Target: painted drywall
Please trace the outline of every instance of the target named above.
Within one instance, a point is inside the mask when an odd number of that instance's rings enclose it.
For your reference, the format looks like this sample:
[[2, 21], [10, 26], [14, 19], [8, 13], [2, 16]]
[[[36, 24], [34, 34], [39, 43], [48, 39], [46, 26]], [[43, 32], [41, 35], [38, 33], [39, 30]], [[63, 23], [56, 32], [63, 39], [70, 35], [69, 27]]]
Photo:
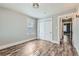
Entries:
[[[73, 18], [73, 35], [72, 33], [73, 37], [73, 44], [75, 47], [79, 55], [79, 35], [78, 37], [79, 33], [79, 25], [78, 27], [79, 23], [79, 18], [75, 18], [74, 20]], [[53, 33], [55, 41], [58, 41], [59, 43], [59, 39], [56, 38], [58, 38], [57, 34], [58, 36], [58, 30], [56, 29], [60, 29], [58, 27], [59, 24], [58, 23], [59, 18], [58, 20], [58, 16], [64, 15], [77, 12], [77, 10], [76, 9], [73, 9], [66, 11], [54, 16], [53, 15], [53, 19], [55, 23], [53, 23], [54, 27], [53, 25], [53, 31], [54, 35]]]
[[78, 52], [79, 55], [79, 25], [78, 27], [79, 23], [79, 18], [75, 18], [73, 21], [73, 41], [74, 45], [76, 48]]
[[71, 9], [66, 11], [65, 11], [61, 13], [54, 15], [52, 18], [53, 24], [52, 22], [53, 28], [52, 36], [53, 35], [52, 39], [55, 41], [59, 42], [60, 40], [58, 38], [58, 31], [59, 27], [58, 29], [59, 24], [58, 21], [59, 19], [58, 18], [59, 16], [68, 14], [76, 12], [76, 9]]
[[36, 37], [36, 30], [35, 26], [36, 28], [35, 23], [35, 19], [31, 18], [27, 16], [14, 11], [4, 8], [0, 8], [0, 46], [3, 45], [4, 45], [8, 44], [13, 43], [24, 40], [29, 40], [27, 39]]
[[29, 14], [27, 15], [37, 18], [45, 18], [53, 14], [53, 15], [61, 12], [67, 10], [71, 9], [79, 5], [78, 3], [39, 3], [39, 8], [34, 8], [32, 7], [33, 3], [1, 3], [0, 6], [3, 7], [15, 10], [21, 12], [25, 14]]
[[[59, 43], [60, 40], [58, 38], [58, 28], [59, 30], [58, 25], [59, 25], [58, 22], [58, 16], [59, 16], [71, 13], [76, 12], [76, 9], [71, 9], [69, 10], [68, 10], [58, 14], [52, 15], [52, 34], [52, 38], [53, 42], [55, 42]], [[38, 22], [39, 24], [40, 20], [46, 20], [50, 18], [51, 18], [51, 17], [47, 17], [49, 18], [39, 19]], [[49, 28], [49, 27], [48, 26], [48, 28]], [[38, 29], [38, 31], [39, 31], [39, 30]], [[38, 34], [39, 36], [39, 33]]]

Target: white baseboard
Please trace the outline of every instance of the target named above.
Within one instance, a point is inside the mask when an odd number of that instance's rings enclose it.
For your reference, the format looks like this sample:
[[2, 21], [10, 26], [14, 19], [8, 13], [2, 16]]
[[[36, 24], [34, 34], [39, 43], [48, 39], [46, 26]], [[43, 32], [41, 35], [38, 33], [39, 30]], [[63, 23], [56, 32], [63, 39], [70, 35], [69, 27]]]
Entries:
[[57, 41], [54, 41], [54, 40], [51, 42], [59, 44], [61, 42]]
[[20, 41], [13, 43], [12, 43], [5, 45], [0, 46], [0, 50], [3, 49], [13, 46], [19, 44], [26, 42], [30, 40], [37, 39], [35, 38], [31, 38], [29, 39], [25, 39], [27, 40]]
[[79, 49], [75, 47], [77, 51], [77, 52], [79, 56]]
[[[55, 40], [51, 40], [53, 41], [50, 41], [51, 42], [59, 44], [60, 42]], [[36, 38], [39, 39], [44, 40], [46, 39]], [[48, 41], [50, 40], [46, 40]]]
[[79, 57], [79, 50], [77, 50], [78, 54]]
[[[32, 38], [20, 41], [12, 43], [5, 45], [0, 46], [0, 50], [3, 49], [16, 45], [26, 42], [37, 38], [35, 37], [36, 38]], [[57, 41], [52, 41], [50, 42], [57, 43], [59, 44], [59, 42]], [[39, 37], [38, 39], [40, 39]], [[42, 40], [42, 39], [41, 38], [41, 40]]]
[[78, 47], [75, 43], [73, 44], [76, 49], [76, 50], [79, 56], [79, 48]]

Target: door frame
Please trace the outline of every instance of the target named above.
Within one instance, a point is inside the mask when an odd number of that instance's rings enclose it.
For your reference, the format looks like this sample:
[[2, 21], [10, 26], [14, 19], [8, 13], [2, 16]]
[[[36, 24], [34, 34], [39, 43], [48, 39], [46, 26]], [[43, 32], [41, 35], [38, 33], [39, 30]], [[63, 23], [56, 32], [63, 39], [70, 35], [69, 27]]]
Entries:
[[75, 13], [71, 13], [67, 14], [58, 16], [58, 39], [60, 44], [60, 40], [62, 39], [63, 32], [62, 34], [62, 19], [65, 19], [72, 18], [72, 43], [73, 41], [73, 25], [75, 17]]

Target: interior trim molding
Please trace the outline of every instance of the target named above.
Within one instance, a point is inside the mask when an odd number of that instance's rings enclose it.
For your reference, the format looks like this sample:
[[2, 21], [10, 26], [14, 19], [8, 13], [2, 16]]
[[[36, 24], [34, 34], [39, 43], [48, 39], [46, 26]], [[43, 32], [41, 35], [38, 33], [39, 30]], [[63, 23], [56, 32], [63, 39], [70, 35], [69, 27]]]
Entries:
[[3, 49], [16, 45], [26, 42], [30, 40], [36, 39], [36, 37], [34, 38], [32, 38], [21, 41], [16, 42], [5, 45], [0, 46], [0, 50]]
[[[60, 44], [60, 41], [51, 40], [53, 41], [49, 41], [54, 43]], [[38, 37], [38, 39], [44, 40], [46, 39], [42, 39]], [[46, 40], [48, 41], [50, 40]]]

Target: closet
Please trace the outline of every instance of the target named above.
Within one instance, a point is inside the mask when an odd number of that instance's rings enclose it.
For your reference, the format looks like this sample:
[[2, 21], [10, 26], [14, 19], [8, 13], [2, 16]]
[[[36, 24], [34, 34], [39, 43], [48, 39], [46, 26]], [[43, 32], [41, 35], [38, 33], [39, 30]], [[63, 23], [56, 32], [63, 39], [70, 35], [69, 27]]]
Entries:
[[42, 19], [38, 21], [38, 36], [37, 34], [38, 38], [39, 38], [43, 40], [52, 41], [52, 18], [48, 18], [46, 19]]

